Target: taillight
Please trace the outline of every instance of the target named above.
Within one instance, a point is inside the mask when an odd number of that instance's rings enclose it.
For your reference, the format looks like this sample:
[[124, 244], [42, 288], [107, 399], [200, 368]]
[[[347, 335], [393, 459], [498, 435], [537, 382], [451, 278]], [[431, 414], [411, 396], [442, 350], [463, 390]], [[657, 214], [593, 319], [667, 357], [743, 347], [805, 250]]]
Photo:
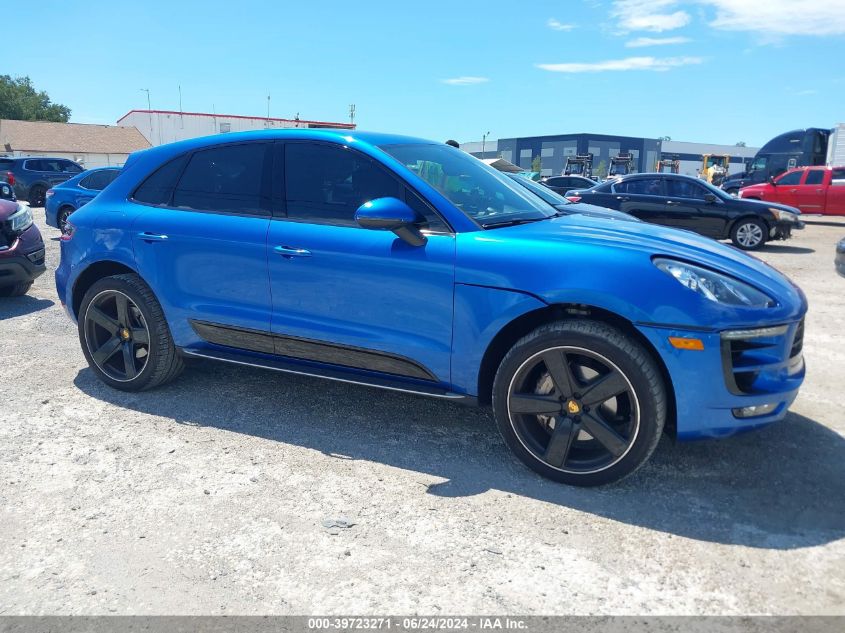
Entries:
[[75, 226], [68, 221], [66, 221], [64, 226], [62, 230], [62, 234], [60, 237], [60, 241], [70, 241], [75, 233]]
[[5, 180], [9, 183], [7, 184], [14, 185], [15, 183], [15, 177], [13, 172], [9, 171], [8, 170], [5, 174]]
[[49, 198], [53, 196], [54, 194], [54, 190], [52, 189], [48, 189], [46, 192], [46, 198]]
[[580, 201], [581, 200], [581, 196], [574, 195], [570, 196], [568, 195], [564, 197], [571, 202], [576, 203]]

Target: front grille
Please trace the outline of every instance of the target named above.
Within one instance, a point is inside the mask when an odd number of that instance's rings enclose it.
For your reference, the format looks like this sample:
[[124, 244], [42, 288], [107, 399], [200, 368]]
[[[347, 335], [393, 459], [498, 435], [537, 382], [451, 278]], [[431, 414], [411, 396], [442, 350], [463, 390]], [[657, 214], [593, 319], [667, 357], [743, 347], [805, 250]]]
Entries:
[[784, 380], [799, 372], [803, 366], [802, 354], [804, 330], [804, 320], [780, 328], [781, 332], [772, 333], [776, 328], [767, 328], [766, 336], [754, 336], [752, 330], [747, 331], [748, 336], [737, 337], [728, 333], [723, 333], [721, 343], [724, 378], [728, 390], [735, 395], [755, 395], [769, 393], [781, 390]]

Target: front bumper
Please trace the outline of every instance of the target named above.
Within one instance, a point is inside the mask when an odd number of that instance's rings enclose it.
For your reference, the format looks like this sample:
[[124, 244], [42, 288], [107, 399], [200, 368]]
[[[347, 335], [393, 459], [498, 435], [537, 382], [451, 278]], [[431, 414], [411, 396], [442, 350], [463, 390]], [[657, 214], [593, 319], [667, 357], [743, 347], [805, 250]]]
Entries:
[[784, 240], [791, 238], [791, 232], [795, 230], [804, 230], [805, 224], [801, 221], [796, 222], [777, 222], [770, 230], [769, 239]]
[[46, 268], [45, 261], [45, 247], [37, 228], [33, 226], [28, 229], [9, 246], [0, 247], [0, 286], [8, 286], [32, 281], [45, 272]]
[[[680, 441], [704, 438], [724, 437], [761, 427], [783, 419], [798, 393], [805, 371], [801, 347], [804, 327], [800, 321], [786, 325], [782, 334], [770, 337], [728, 340], [719, 332], [705, 332], [639, 325], [639, 330], [655, 347], [667, 368], [673, 392], [676, 412], [676, 436]], [[705, 348], [700, 351], [675, 349], [669, 341], [669, 337], [696, 338], [703, 342]], [[744, 408], [767, 406], [764, 414], [741, 417]]]

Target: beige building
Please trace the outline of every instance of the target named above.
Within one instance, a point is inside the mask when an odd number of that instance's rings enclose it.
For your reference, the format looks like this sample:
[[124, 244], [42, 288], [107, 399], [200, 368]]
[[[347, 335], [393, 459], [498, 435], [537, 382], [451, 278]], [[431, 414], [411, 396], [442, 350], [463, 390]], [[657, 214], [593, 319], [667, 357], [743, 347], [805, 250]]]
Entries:
[[73, 160], [86, 168], [123, 165], [131, 152], [151, 147], [150, 143], [135, 127], [69, 123], [37, 122], [0, 119], [0, 155], [13, 156], [46, 156], [67, 158]]

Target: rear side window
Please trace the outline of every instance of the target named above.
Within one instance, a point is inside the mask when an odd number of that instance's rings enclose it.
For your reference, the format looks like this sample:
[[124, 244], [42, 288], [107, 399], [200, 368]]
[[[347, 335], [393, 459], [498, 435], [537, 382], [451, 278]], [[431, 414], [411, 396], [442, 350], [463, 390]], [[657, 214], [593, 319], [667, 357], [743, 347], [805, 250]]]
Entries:
[[817, 185], [823, 183], [824, 170], [809, 170], [805, 182], [806, 185]]
[[12, 170], [14, 166], [14, 161], [12, 160], [4, 159], [0, 159], [0, 170], [6, 171], [8, 170]]
[[270, 215], [269, 195], [262, 195], [264, 181], [269, 187], [269, 178], [265, 180], [265, 171], [269, 170], [271, 163], [267, 143], [249, 143], [237, 145], [224, 145], [193, 153], [173, 194], [172, 206], [177, 208], [219, 212]]
[[622, 193], [644, 195], [661, 195], [661, 179], [657, 178], [642, 178], [629, 180], [616, 183], [613, 187], [614, 193]]
[[147, 178], [135, 192], [132, 200], [143, 203], [159, 206], [165, 206], [170, 204], [176, 183], [183, 171], [188, 159], [188, 154], [178, 157], [166, 163]]
[[59, 166], [63, 172], [76, 174], [80, 173], [84, 171], [80, 166], [75, 163], [71, 161], [60, 161]]
[[36, 159], [25, 161], [23, 166], [25, 170], [36, 171], [45, 171], [47, 170], [46, 166], [41, 165], [43, 161]]
[[832, 180], [831, 184], [838, 186], [845, 186], [845, 168], [834, 168], [832, 171]]
[[798, 185], [804, 172], [802, 170], [798, 170], [786, 174], [776, 182], [780, 185]]
[[403, 199], [403, 188], [398, 181], [371, 160], [349, 149], [327, 145], [302, 143], [290, 143], [285, 145], [285, 162], [286, 204], [288, 218], [307, 222], [357, 226], [354, 220], [355, 211], [366, 201], [388, 196]]
[[80, 186], [86, 189], [98, 191], [103, 189], [115, 179], [119, 172], [116, 170], [103, 170], [101, 171], [97, 171], [81, 179], [79, 183]]

